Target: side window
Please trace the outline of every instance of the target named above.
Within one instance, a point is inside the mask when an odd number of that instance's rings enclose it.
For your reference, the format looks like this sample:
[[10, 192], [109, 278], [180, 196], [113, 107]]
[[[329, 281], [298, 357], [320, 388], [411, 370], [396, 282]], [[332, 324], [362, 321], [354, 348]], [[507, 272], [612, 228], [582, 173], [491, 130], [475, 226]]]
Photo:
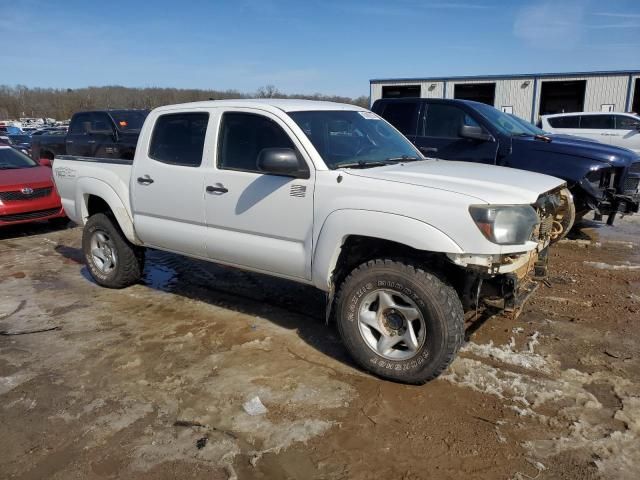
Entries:
[[109, 135], [114, 133], [113, 127], [110, 119], [107, 114], [101, 113], [91, 113], [90, 116], [90, 134], [98, 134]]
[[91, 115], [88, 113], [82, 113], [74, 116], [69, 128], [69, 135], [79, 135], [88, 134], [91, 129]]
[[582, 115], [580, 122], [580, 129], [614, 129], [614, 115]]
[[237, 170], [260, 173], [257, 167], [258, 154], [265, 148], [285, 148], [296, 149], [288, 135], [277, 123], [266, 117], [254, 114], [231, 112], [223, 113], [219, 137], [217, 166], [221, 169]]
[[636, 130], [640, 128], [640, 117], [635, 117], [637, 118], [621, 115], [615, 116], [616, 127], [614, 128], [621, 130]]
[[418, 114], [419, 102], [391, 102], [386, 105], [381, 116], [384, 118], [402, 133], [406, 135], [415, 135], [416, 131], [417, 116]]
[[549, 118], [548, 121], [551, 127], [556, 128], [579, 128], [579, 122], [580, 116], [564, 116], [562, 117]]
[[454, 138], [460, 138], [459, 135], [460, 128], [464, 125], [473, 126], [479, 126], [477, 122], [465, 112], [461, 109], [455, 106], [442, 104], [428, 104], [426, 114], [422, 123], [421, 135], [427, 137]]
[[149, 157], [160, 162], [177, 165], [196, 167], [201, 166], [209, 113], [186, 113], [166, 114], [157, 118], [153, 131], [149, 149]]

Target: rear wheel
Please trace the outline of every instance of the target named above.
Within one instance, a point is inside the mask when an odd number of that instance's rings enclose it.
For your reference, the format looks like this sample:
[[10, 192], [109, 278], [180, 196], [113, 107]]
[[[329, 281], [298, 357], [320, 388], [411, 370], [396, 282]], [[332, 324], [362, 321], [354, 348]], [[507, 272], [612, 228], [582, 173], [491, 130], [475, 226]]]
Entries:
[[104, 214], [97, 214], [90, 217], [84, 228], [82, 241], [83, 251], [88, 269], [95, 281], [102, 286], [110, 288], [124, 288], [137, 282], [142, 275], [144, 264], [144, 250], [130, 243], [122, 233], [111, 217]]
[[337, 302], [337, 318], [340, 334], [347, 349], [357, 363], [374, 374], [391, 380], [416, 384], [421, 384], [438, 376], [453, 360], [463, 341], [464, 326], [462, 306], [455, 290], [434, 275], [406, 262], [379, 259], [363, 264], [352, 272], [342, 284]]

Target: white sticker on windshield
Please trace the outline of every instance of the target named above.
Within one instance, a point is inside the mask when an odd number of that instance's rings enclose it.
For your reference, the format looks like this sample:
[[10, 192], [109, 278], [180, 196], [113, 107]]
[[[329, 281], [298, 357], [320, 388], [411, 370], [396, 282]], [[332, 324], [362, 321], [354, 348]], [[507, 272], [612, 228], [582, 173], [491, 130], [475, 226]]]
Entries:
[[358, 113], [364, 118], [370, 120], [380, 120], [380, 117], [375, 114], [375, 113], [368, 111], [359, 111]]

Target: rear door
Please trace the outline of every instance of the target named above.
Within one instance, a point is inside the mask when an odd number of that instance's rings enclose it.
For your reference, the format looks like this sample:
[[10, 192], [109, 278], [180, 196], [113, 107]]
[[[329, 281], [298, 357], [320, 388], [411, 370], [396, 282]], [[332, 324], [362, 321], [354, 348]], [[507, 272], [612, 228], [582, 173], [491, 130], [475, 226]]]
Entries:
[[206, 246], [210, 258], [224, 263], [301, 279], [310, 279], [313, 222], [314, 170], [310, 168], [310, 178], [297, 178], [263, 173], [257, 169], [257, 158], [260, 151], [266, 148], [286, 148], [296, 150], [300, 159], [310, 165], [310, 159], [306, 158], [302, 145], [289, 127], [276, 116], [266, 111], [239, 108], [235, 109], [219, 109], [220, 116], [214, 168], [209, 168], [206, 173], [205, 213], [208, 229]]
[[579, 135], [583, 137], [599, 141], [603, 143], [612, 143], [612, 137], [616, 135], [614, 117], [614, 115], [606, 114], [596, 114], [592, 115], [580, 115], [580, 122]]
[[614, 145], [631, 149], [640, 154], [640, 117], [629, 115], [614, 115], [615, 119], [615, 134], [611, 136], [611, 143]]
[[207, 110], [191, 111], [185, 112], [155, 113], [152, 132], [146, 132], [140, 142], [143, 151], [136, 151], [132, 174], [132, 205], [136, 233], [143, 242], [150, 246], [198, 257], [206, 257], [205, 239], [206, 231], [204, 208], [204, 178], [203, 157], [210, 154], [211, 146], [205, 142], [210, 115]]
[[90, 144], [88, 143], [90, 130], [91, 130], [91, 113], [80, 113], [73, 116], [65, 141], [66, 143], [66, 153], [70, 155], [81, 156], [90, 156]]
[[562, 115], [564, 116], [546, 118], [549, 125], [549, 131], [552, 133], [580, 136], [580, 115]]
[[103, 112], [92, 112], [90, 116], [91, 125], [87, 142], [88, 146], [89, 156], [93, 157], [112, 158], [120, 158], [117, 146], [117, 136], [114, 124], [110, 116]]
[[458, 106], [440, 103], [428, 103], [423, 106], [418, 128], [418, 134], [414, 143], [426, 156], [448, 160], [467, 161], [490, 164], [495, 164], [498, 145], [498, 142], [481, 141], [462, 138], [459, 134], [462, 125], [479, 126], [489, 133], [472, 115]]

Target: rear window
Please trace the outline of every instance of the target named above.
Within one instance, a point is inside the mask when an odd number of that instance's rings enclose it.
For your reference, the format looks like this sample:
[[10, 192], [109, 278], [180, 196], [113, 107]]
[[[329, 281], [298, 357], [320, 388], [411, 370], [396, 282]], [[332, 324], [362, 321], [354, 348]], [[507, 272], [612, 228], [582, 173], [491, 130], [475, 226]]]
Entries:
[[157, 120], [153, 131], [149, 149], [149, 157], [160, 162], [176, 165], [195, 167], [201, 166], [204, 144], [209, 114], [196, 112], [161, 115]]
[[385, 105], [381, 115], [384, 118], [402, 133], [406, 135], [416, 135], [417, 121], [419, 102], [415, 101], [416, 102], [392, 102]]
[[147, 111], [125, 111], [123, 112], [111, 112], [110, 114], [118, 130], [125, 132], [126, 131], [140, 131], [149, 112]]
[[614, 115], [585, 115], [581, 116], [580, 125], [580, 129], [614, 129]]
[[548, 118], [548, 121], [551, 127], [556, 128], [579, 128], [579, 122], [580, 116], [565, 116], [561, 117]]

